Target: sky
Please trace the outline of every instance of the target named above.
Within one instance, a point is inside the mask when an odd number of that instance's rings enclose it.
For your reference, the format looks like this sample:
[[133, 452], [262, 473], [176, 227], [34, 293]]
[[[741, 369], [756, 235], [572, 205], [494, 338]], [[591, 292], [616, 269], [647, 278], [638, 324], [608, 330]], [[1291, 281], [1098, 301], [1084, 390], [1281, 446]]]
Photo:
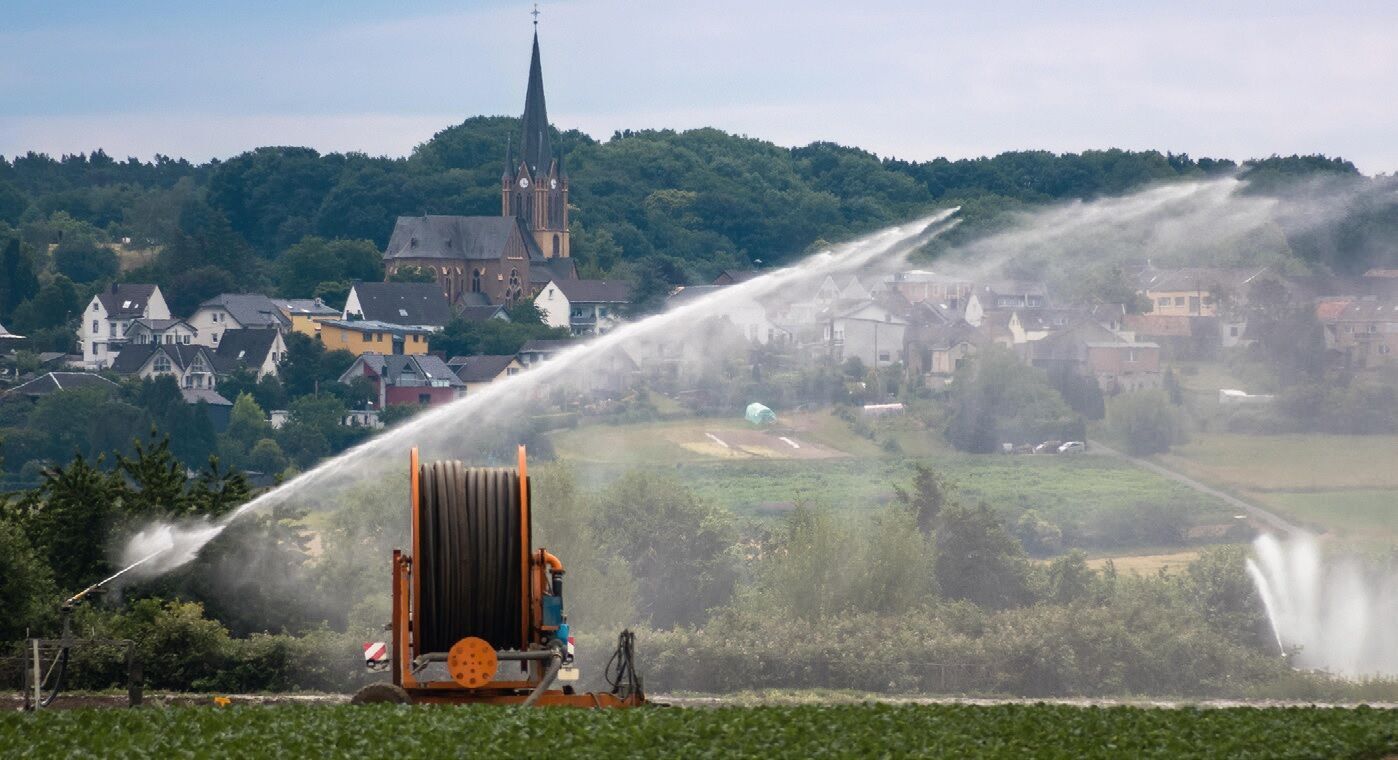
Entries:
[[[1347, 157], [1368, 174], [1398, 172], [1398, 2], [1016, 0], [977, 3], [864, 0], [860, 2], [553, 0], [540, 4], [539, 28], [550, 121], [604, 139], [621, 129], [714, 127], [791, 146], [824, 139], [911, 160], [973, 157], [1013, 150], [1149, 149], [1232, 159], [1314, 152]], [[491, 0], [310, 1], [0, 0], [0, 156], [39, 150], [57, 155], [102, 148], [114, 156], [225, 158], [260, 145], [306, 145], [325, 150], [404, 156], [436, 132], [471, 116], [522, 113], [532, 25], [531, 2]]]

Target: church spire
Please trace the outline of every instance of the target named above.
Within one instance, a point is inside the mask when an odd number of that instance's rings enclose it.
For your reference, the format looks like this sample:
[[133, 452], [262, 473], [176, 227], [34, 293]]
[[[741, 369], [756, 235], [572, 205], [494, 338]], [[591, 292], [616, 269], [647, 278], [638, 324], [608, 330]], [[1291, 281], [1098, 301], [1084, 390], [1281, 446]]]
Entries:
[[523, 126], [521, 143], [522, 159], [535, 176], [548, 171], [552, 158], [548, 129], [548, 124], [537, 34], [537, 16], [535, 20], [536, 28], [534, 36], [525, 107], [522, 119]]

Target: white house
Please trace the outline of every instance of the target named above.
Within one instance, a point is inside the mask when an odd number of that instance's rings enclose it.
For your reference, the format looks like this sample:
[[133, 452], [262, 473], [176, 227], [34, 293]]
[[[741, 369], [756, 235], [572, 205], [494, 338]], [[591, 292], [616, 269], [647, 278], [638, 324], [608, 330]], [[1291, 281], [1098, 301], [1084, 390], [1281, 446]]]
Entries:
[[885, 366], [903, 360], [904, 340], [908, 322], [880, 304], [870, 302], [841, 313], [832, 313], [825, 326], [824, 338], [833, 349], [832, 353], [842, 359], [858, 356], [866, 366]]
[[141, 318], [132, 321], [126, 335], [128, 344], [138, 345], [151, 343], [172, 344], [193, 344], [196, 333], [193, 327], [182, 319], [159, 319]]
[[284, 333], [290, 329], [291, 321], [271, 299], [261, 294], [221, 294], [202, 303], [187, 321], [196, 331], [194, 343], [210, 347], [217, 347], [224, 333], [229, 330], [248, 329], [274, 329]]
[[219, 371], [229, 372], [238, 367], [244, 367], [255, 372], [259, 380], [268, 375], [278, 376], [278, 364], [285, 356], [287, 349], [281, 332], [276, 329], [254, 329], [229, 330], [224, 333], [215, 354], [219, 362]]
[[182, 389], [212, 389], [216, 388], [215, 355], [210, 348], [199, 345], [167, 344], [126, 345], [112, 363], [111, 370], [120, 375], [132, 375], [145, 379], [171, 374]]
[[158, 287], [152, 284], [112, 284], [109, 288], [94, 296], [84, 311], [77, 333], [83, 368], [91, 370], [108, 368], [127, 341], [127, 332], [133, 321], [140, 319], [170, 320], [170, 311]]
[[619, 309], [629, 303], [629, 286], [624, 283], [602, 280], [569, 280], [557, 279], [549, 282], [539, 293], [534, 302], [544, 315], [545, 324], [556, 327], [569, 327], [573, 335], [600, 335], [612, 329], [620, 320]]

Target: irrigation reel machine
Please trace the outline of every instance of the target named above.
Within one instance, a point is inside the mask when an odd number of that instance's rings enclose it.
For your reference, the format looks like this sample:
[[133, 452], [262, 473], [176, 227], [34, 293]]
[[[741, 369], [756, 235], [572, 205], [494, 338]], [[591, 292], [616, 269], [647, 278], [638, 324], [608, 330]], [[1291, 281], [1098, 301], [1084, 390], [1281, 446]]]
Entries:
[[622, 708], [646, 703], [634, 663], [633, 634], [624, 630], [605, 674], [613, 689], [608, 693], [576, 693], [572, 685], [578, 677], [563, 600], [564, 565], [557, 557], [532, 545], [529, 482], [525, 446], [518, 447], [518, 468], [470, 467], [453, 460], [420, 463], [416, 447], [410, 452], [411, 554], [395, 549], [392, 555], [392, 598], [391, 641], [365, 645], [366, 666], [390, 672], [390, 681], [367, 685], [354, 696], [354, 703], [472, 703]]

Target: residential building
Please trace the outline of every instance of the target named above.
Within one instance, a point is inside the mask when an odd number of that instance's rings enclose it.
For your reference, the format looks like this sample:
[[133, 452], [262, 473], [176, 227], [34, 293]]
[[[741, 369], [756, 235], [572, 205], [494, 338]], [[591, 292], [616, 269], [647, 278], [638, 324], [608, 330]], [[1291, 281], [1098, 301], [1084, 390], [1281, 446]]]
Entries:
[[[792, 335], [790, 331], [769, 319], [766, 309], [753, 298], [730, 294], [724, 298], [712, 309], [705, 312], [706, 317], [711, 316], [728, 321], [750, 342], [762, 345], [787, 343], [791, 341]], [[684, 286], [667, 296], [666, 309], [674, 309], [721, 290], [721, 286], [711, 285]]]
[[171, 313], [158, 287], [152, 284], [133, 284], [115, 284], [94, 296], [85, 309], [77, 331], [82, 367], [89, 370], [103, 369], [110, 366], [127, 341], [126, 334], [133, 320], [144, 318], [166, 320], [171, 319]]
[[1241, 306], [1247, 303], [1249, 289], [1258, 276], [1263, 274], [1268, 268], [1216, 268], [1195, 267], [1170, 270], [1147, 269], [1141, 276], [1141, 293], [1151, 302], [1153, 314], [1164, 316], [1217, 317], [1232, 306]]
[[466, 293], [484, 293], [493, 304], [513, 304], [534, 294], [552, 280], [577, 278], [571, 259], [569, 176], [551, 147], [537, 35], [533, 45], [520, 140], [505, 147], [505, 165], [501, 178], [501, 215], [497, 217], [473, 216], [405, 216], [398, 219], [384, 253], [386, 274], [390, 276], [406, 266], [433, 273], [438, 288], [451, 304], [457, 305]]
[[975, 285], [966, 279], [947, 276], [925, 270], [912, 270], [893, 274], [888, 284], [911, 303], [931, 302], [957, 314], [962, 313]]
[[1327, 341], [1343, 359], [1345, 366], [1361, 369], [1395, 366], [1398, 353], [1398, 300], [1362, 298], [1350, 302], [1329, 322], [1324, 324], [1327, 334]]
[[1088, 319], [1027, 345], [1029, 364], [1052, 373], [1064, 371], [1095, 378], [1103, 391], [1110, 393], [1161, 387], [1160, 346], [1152, 342], [1129, 340]]
[[173, 376], [180, 388], [193, 389], [214, 389], [217, 385], [215, 372], [217, 363], [213, 349], [197, 344], [143, 344], [125, 346], [112, 363], [111, 370], [117, 374], [135, 376], [145, 379], [150, 379], [166, 375]]
[[290, 331], [313, 337], [319, 335], [319, 323], [326, 321], [337, 320], [343, 318], [342, 310], [335, 309], [319, 298], [305, 299], [294, 299], [272, 298], [272, 302], [290, 322]]
[[259, 380], [267, 376], [278, 376], [278, 363], [285, 357], [287, 349], [281, 331], [273, 329], [226, 330], [215, 353], [221, 372], [228, 372], [240, 367], [254, 371]]
[[435, 406], [449, 403], [465, 393], [466, 385], [439, 357], [432, 355], [387, 355], [376, 353], [364, 353], [340, 376], [339, 381], [348, 384], [361, 377], [367, 378], [375, 388], [378, 409], [399, 405]]
[[928, 380], [937, 379], [945, 381], [971, 357], [978, 351], [978, 346], [985, 339], [976, 329], [963, 320], [958, 320], [952, 324], [932, 324], [911, 326], [906, 330], [904, 352], [905, 362], [909, 376], [921, 376]]
[[341, 319], [374, 321], [390, 324], [423, 328], [434, 331], [442, 329], [453, 317], [451, 305], [439, 287], [433, 283], [360, 282], [352, 284]]
[[336, 320], [321, 323], [320, 339], [328, 350], [346, 350], [358, 356], [367, 353], [381, 353], [393, 355], [418, 355], [427, 353], [432, 329], [396, 325], [373, 321], [361, 320], [352, 321]]
[[132, 321], [126, 332], [127, 343], [137, 345], [153, 343], [172, 344], [194, 344], [197, 332], [189, 323], [181, 319], [161, 319], [141, 318]]
[[465, 385], [465, 394], [470, 395], [498, 380], [518, 374], [525, 368], [516, 355], [480, 355], [472, 356], [453, 357], [446, 363]]
[[118, 388], [117, 384], [99, 375], [85, 372], [67, 372], [57, 371], [47, 373], [13, 388], [5, 392], [2, 398], [7, 401], [19, 399], [26, 399], [32, 402], [56, 392], [77, 389], [96, 388], [111, 394]]
[[857, 356], [867, 367], [883, 366], [902, 361], [903, 357], [905, 332], [908, 325], [907, 321], [882, 305], [870, 301], [840, 313], [831, 312], [826, 321], [823, 337], [829, 348], [830, 356], [837, 361], [843, 361]]
[[630, 287], [625, 283], [602, 280], [573, 280], [551, 280], [533, 301], [543, 314], [545, 323], [554, 327], [567, 327], [575, 335], [598, 335], [606, 333], [620, 322], [620, 310], [629, 303]]
[[250, 329], [275, 329], [284, 333], [290, 329], [291, 321], [269, 297], [259, 294], [221, 294], [202, 303], [187, 321], [196, 330], [195, 343], [213, 348], [218, 346], [223, 334], [229, 330]]
[[574, 341], [565, 339], [535, 339], [526, 342], [521, 348], [517, 354], [520, 364], [527, 369], [552, 359], [560, 352], [578, 344]]

